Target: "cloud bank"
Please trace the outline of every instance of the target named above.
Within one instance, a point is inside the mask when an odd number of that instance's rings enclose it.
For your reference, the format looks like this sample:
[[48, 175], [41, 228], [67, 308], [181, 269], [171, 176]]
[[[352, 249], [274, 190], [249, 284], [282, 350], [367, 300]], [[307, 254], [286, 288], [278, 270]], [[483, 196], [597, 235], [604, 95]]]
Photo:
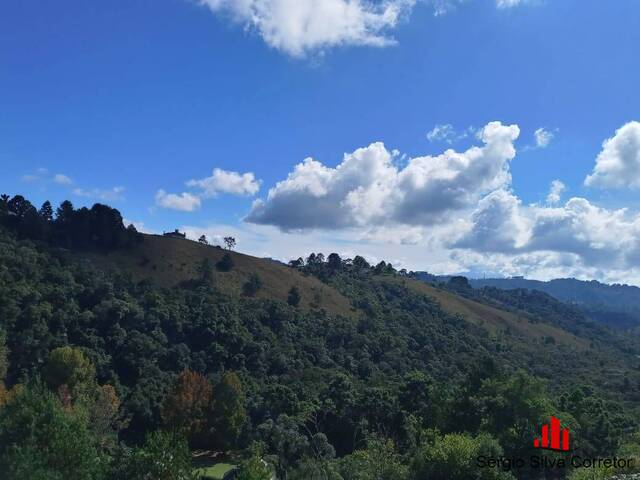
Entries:
[[[256, 200], [246, 220], [249, 224], [270, 226], [290, 234], [319, 231], [333, 232], [354, 242], [410, 245], [413, 252], [421, 248], [425, 268], [430, 265], [433, 252], [448, 256], [450, 262], [441, 262], [450, 269], [487, 271], [505, 275], [524, 274], [537, 278], [572, 275], [576, 277], [640, 283], [640, 214], [623, 209], [608, 209], [594, 204], [585, 198], [573, 197], [561, 203], [566, 186], [558, 178], [552, 182], [545, 203], [526, 204], [512, 191], [510, 165], [516, 156], [515, 142], [520, 134], [520, 127], [491, 121], [478, 134], [479, 145], [460, 152], [449, 148], [439, 155], [411, 157], [403, 167], [396, 164], [396, 156], [379, 141], [346, 154], [336, 166], [332, 167], [310, 158], [295, 166], [288, 176], [271, 188], [265, 198]], [[620, 180], [611, 181], [612, 176], [625, 179], [624, 186], [634, 187], [637, 180], [638, 140], [635, 122], [620, 128], [611, 139], [605, 141], [592, 175], [600, 175], [608, 186], [620, 186]]]

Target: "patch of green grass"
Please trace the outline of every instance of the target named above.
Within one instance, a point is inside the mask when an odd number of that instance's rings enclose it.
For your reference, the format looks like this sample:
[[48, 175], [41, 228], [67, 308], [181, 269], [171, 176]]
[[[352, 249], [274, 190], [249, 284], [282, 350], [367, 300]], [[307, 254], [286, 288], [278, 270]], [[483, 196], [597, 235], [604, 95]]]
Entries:
[[235, 468], [237, 466], [232, 464], [226, 463], [217, 463], [217, 464], [210, 466], [198, 469], [198, 473], [202, 479], [213, 480], [223, 480], [224, 476]]

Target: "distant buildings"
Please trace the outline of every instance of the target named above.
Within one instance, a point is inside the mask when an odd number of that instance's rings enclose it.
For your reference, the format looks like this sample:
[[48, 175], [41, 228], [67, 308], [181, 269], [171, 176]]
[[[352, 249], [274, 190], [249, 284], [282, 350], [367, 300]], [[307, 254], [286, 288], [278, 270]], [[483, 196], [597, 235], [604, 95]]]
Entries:
[[167, 237], [185, 239], [186, 237], [186, 233], [182, 233], [177, 229], [176, 229], [172, 232], [163, 232], [163, 236]]

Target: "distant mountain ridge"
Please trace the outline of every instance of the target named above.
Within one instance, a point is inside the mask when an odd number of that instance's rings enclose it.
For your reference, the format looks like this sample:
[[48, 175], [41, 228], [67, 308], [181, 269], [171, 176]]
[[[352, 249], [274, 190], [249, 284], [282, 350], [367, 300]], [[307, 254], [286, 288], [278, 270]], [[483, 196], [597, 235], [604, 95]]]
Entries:
[[[564, 278], [547, 281], [532, 280], [521, 277], [503, 278], [468, 279], [473, 288], [493, 287], [505, 290], [523, 289], [536, 290], [549, 294], [559, 300], [574, 304], [593, 319], [614, 327], [625, 329], [640, 329], [640, 288], [634, 286], [618, 284], [605, 284], [595, 280], [585, 281], [572, 278]], [[418, 278], [427, 281], [448, 281], [451, 276], [436, 276], [423, 272], [418, 272]]]

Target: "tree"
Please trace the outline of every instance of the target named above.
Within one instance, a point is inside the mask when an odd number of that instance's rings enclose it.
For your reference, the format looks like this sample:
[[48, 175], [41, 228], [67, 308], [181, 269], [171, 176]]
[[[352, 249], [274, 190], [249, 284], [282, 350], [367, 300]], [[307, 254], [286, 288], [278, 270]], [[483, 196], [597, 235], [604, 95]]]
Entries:
[[327, 261], [327, 265], [329, 269], [333, 272], [338, 271], [342, 269], [342, 260], [340, 256], [336, 253], [332, 253], [328, 256]]
[[86, 386], [94, 381], [95, 372], [95, 368], [80, 349], [69, 346], [57, 348], [51, 351], [45, 364], [43, 370], [43, 378], [47, 384], [53, 391], [57, 391], [61, 386], [66, 385], [74, 395], [80, 388]]
[[0, 194], [0, 220], [4, 220], [4, 219], [8, 214], [8, 203], [10, 199], [10, 196], [6, 194], [2, 194], [1, 196]]
[[277, 478], [286, 478], [288, 470], [299, 462], [305, 455], [309, 453], [309, 441], [306, 435], [302, 434], [298, 423], [295, 419], [284, 414], [280, 414], [275, 421], [270, 419], [258, 426], [258, 432], [261, 439], [265, 442], [273, 456], [270, 461], [275, 466]]
[[102, 385], [97, 387], [89, 410], [90, 427], [95, 437], [99, 448], [104, 451], [114, 452], [118, 444], [118, 431], [125, 426], [127, 422], [123, 418], [120, 411], [121, 403], [115, 389], [112, 385]]
[[213, 408], [213, 388], [208, 379], [201, 374], [185, 369], [178, 376], [164, 402], [161, 414], [165, 425], [184, 432], [189, 442], [193, 445], [203, 446], [205, 444]]
[[215, 428], [219, 443], [224, 446], [229, 447], [235, 446], [243, 427], [247, 420], [247, 415], [245, 407], [246, 399], [243, 387], [239, 378], [235, 372], [227, 372], [217, 386], [215, 404]]
[[217, 269], [224, 272], [227, 272], [232, 270], [234, 266], [234, 262], [232, 256], [227, 253], [225, 253], [221, 259], [216, 264]]
[[0, 329], [0, 382], [3, 382], [7, 374], [8, 370], [8, 349], [6, 345], [6, 333]]
[[448, 286], [454, 290], [462, 293], [467, 292], [473, 290], [467, 278], [463, 276], [452, 276], [448, 282]]
[[298, 257], [300, 258], [294, 260], [290, 260], [288, 263], [289, 266], [293, 268], [298, 268], [303, 267], [305, 263], [303, 258], [302, 257]]
[[358, 270], [365, 270], [370, 268], [370, 264], [361, 256], [358, 255], [354, 257], [353, 262], [352, 262], [354, 267]]
[[213, 268], [210, 258], [205, 257], [201, 262], [198, 268], [198, 272], [200, 276], [201, 281], [205, 283], [210, 283], [213, 279]]
[[292, 286], [288, 293], [287, 303], [292, 306], [297, 307], [299, 304], [301, 300], [301, 296], [299, 288], [296, 286]]
[[236, 244], [236, 240], [235, 238], [231, 236], [228, 236], [223, 239], [227, 249], [232, 250], [235, 248]]
[[39, 214], [42, 219], [47, 222], [51, 222], [53, 219], [53, 209], [51, 204], [48, 200], [44, 202], [39, 211]]
[[376, 275], [380, 275], [386, 273], [387, 271], [387, 263], [384, 261], [380, 261], [374, 268], [374, 272]]
[[164, 432], [156, 431], [147, 435], [144, 445], [133, 450], [131, 454], [125, 456], [116, 468], [111, 477], [126, 480], [198, 480], [199, 476], [192, 466], [191, 461], [191, 454], [186, 440], [183, 435], [175, 431]]
[[247, 296], [254, 296], [262, 287], [262, 281], [259, 275], [255, 273], [251, 273], [247, 282], [243, 286], [243, 293]]
[[254, 445], [251, 448], [251, 456], [239, 466], [236, 480], [272, 480], [273, 474], [270, 467], [262, 458], [262, 449]]
[[543, 384], [540, 380], [533, 377], [523, 371], [518, 371], [514, 374], [507, 376], [494, 376], [484, 380], [477, 394], [473, 395], [471, 401], [474, 408], [481, 414], [481, 429], [493, 435], [504, 447], [508, 456], [526, 456], [531, 453], [532, 446], [530, 439], [534, 436], [539, 425], [550, 413], [550, 407]]
[[340, 474], [346, 479], [355, 480], [380, 480], [395, 479], [399, 480], [408, 479], [408, 470], [405, 463], [397, 452], [394, 444], [391, 440], [372, 439], [367, 442], [367, 448], [358, 450], [340, 460], [339, 465]]
[[411, 467], [411, 479], [418, 480], [505, 480], [514, 479], [513, 475], [498, 468], [477, 468], [477, 458], [481, 455], [494, 458], [501, 457], [503, 453], [499, 443], [488, 434], [481, 434], [475, 437], [468, 434], [449, 434], [442, 436], [436, 431], [428, 431], [425, 436], [426, 440], [416, 451]]
[[208, 245], [209, 243], [205, 235], [204, 234], [199, 237], [198, 242], [205, 245]]
[[68, 223], [72, 221], [74, 212], [75, 212], [73, 205], [69, 200], [64, 200], [56, 210], [56, 221], [63, 223]]
[[15, 479], [24, 478], [42, 480], [96, 480], [104, 478], [104, 469], [107, 463], [105, 458], [96, 447], [87, 424], [86, 415], [72, 410], [65, 410], [53, 393], [40, 384], [34, 384], [22, 390], [6, 405], [0, 411], [0, 478]]
[[10, 393], [7, 389], [4, 382], [7, 374], [8, 368], [8, 350], [6, 346], [5, 340], [6, 336], [4, 332], [0, 329], [0, 409], [8, 400], [9, 402]]

